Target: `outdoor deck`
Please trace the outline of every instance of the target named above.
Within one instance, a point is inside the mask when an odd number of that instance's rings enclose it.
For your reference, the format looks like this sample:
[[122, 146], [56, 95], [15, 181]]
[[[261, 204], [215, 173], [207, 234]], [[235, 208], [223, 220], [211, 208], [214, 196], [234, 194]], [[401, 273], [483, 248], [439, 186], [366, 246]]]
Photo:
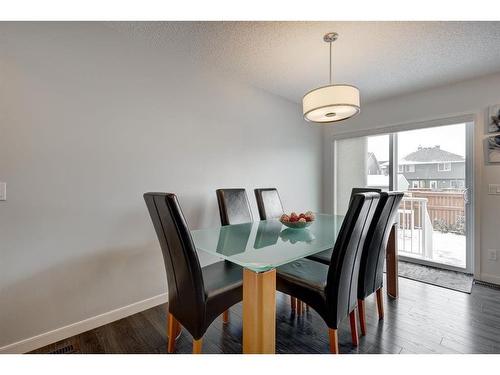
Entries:
[[[466, 264], [466, 236], [452, 233], [445, 233], [434, 231], [433, 234], [433, 245], [432, 256], [429, 260], [457, 267], [465, 268]], [[422, 229], [415, 229], [413, 232], [413, 239], [408, 231], [398, 231], [398, 247], [400, 255], [424, 259], [418, 245], [422, 236]]]

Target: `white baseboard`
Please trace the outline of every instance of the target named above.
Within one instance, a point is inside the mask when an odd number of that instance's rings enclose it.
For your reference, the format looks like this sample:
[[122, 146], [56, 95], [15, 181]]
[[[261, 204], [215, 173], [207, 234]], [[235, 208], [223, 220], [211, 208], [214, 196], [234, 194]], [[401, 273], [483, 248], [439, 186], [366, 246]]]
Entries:
[[4, 346], [0, 348], [0, 354], [15, 353], [25, 353], [50, 344], [101, 326], [126, 317], [156, 306], [168, 302], [167, 292], [159, 295], [110, 311], [51, 331]]
[[499, 285], [500, 285], [500, 276], [493, 275], [489, 274], [481, 273], [480, 277], [476, 278], [478, 280], [494, 284]]

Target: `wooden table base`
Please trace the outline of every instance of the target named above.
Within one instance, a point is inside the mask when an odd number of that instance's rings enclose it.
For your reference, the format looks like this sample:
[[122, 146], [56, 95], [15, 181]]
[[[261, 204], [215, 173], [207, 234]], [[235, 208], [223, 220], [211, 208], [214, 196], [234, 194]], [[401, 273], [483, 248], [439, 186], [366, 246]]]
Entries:
[[397, 238], [397, 223], [392, 228], [390, 233], [387, 247], [386, 252], [386, 269], [387, 291], [388, 296], [394, 298], [398, 298], [399, 293], [398, 282], [398, 261]]
[[276, 309], [276, 269], [261, 273], [257, 273], [248, 269], [244, 269], [243, 276], [243, 354], [275, 354]]

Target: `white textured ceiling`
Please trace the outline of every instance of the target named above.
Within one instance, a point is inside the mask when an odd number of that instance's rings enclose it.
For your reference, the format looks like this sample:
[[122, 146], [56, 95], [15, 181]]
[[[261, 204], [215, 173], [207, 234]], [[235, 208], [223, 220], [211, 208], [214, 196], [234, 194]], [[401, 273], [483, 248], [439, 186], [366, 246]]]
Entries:
[[500, 71], [500, 22], [126, 22], [105, 24], [129, 36], [139, 38], [168, 53], [173, 46], [183, 49], [201, 62], [233, 74], [253, 85], [299, 103], [304, 93], [317, 86], [326, 84], [328, 80], [328, 45], [322, 41], [323, 34], [330, 31], [337, 31], [341, 37], [334, 44], [334, 80], [338, 83], [348, 83], [360, 87], [363, 102], [389, 97], [494, 73]]

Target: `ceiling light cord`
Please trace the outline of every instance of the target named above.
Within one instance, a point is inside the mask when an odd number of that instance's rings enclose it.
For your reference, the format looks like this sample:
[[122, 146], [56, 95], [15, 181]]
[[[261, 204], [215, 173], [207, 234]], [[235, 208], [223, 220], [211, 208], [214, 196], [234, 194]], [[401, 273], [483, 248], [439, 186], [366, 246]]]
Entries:
[[329, 67], [329, 81], [330, 85], [332, 85], [333, 79], [333, 74], [332, 57], [332, 41], [330, 41], [329, 44], [329, 52], [330, 56]]

